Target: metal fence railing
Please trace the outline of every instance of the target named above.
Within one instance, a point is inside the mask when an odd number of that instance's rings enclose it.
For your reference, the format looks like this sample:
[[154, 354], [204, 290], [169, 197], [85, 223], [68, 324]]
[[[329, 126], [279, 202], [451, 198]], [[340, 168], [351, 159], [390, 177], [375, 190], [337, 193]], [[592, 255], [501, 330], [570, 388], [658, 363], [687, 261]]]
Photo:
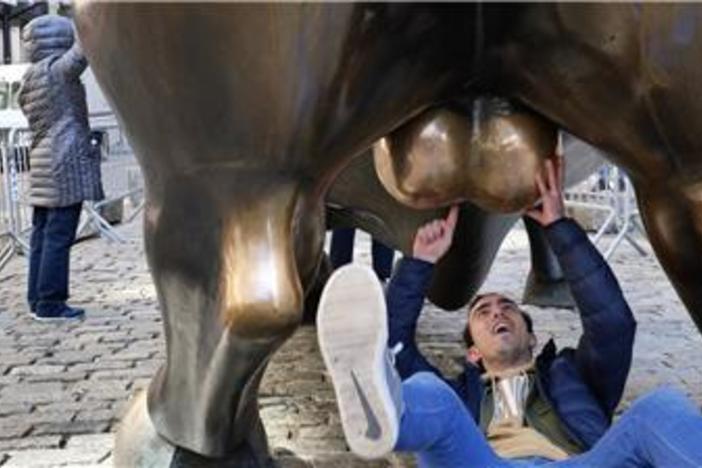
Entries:
[[26, 236], [31, 228], [31, 214], [27, 208], [21, 204], [22, 195], [27, 191], [29, 172], [29, 158], [26, 149], [9, 143], [17, 138], [18, 130], [12, 129], [2, 133], [2, 140], [0, 140], [0, 199], [0, 269], [8, 262], [13, 255], [28, 252], [29, 246]]
[[[98, 116], [99, 122], [91, 121], [95, 143], [101, 145], [101, 173], [106, 199], [102, 201], [84, 203], [82, 216], [77, 235], [95, 233], [106, 239], [113, 241], [124, 241], [114, 228], [114, 224], [128, 222], [135, 218], [143, 208], [143, 180], [140, 169], [128, 144], [114, 118], [107, 114]], [[31, 162], [29, 156], [30, 132], [25, 128], [0, 129], [0, 270], [4, 267], [13, 255], [28, 253], [32, 211], [28, 199]]]
[[100, 126], [93, 125], [93, 130], [99, 129], [101, 136], [100, 144], [103, 156], [101, 167], [102, 182], [105, 195], [105, 199], [101, 201], [84, 203], [83, 212], [84, 216], [78, 229], [79, 235], [89, 232], [94, 232], [111, 241], [124, 242], [122, 236], [114, 229], [113, 224], [132, 221], [143, 209], [143, 180], [139, 166], [132, 152], [122, 134], [116, 122], [104, 123]]
[[594, 232], [591, 239], [595, 245], [601, 244], [605, 233], [611, 233], [615, 236], [603, 250], [603, 256], [608, 260], [623, 240], [627, 241], [643, 256], [647, 255], [646, 251], [637, 241], [633, 235], [634, 231], [639, 231], [642, 235], [647, 236], [639, 221], [640, 217], [637, 207], [635, 194], [631, 182], [624, 172], [610, 164], [605, 164], [594, 174], [583, 182], [565, 192], [566, 207], [588, 211], [600, 216], [595, 216], [596, 220], [591, 227]]

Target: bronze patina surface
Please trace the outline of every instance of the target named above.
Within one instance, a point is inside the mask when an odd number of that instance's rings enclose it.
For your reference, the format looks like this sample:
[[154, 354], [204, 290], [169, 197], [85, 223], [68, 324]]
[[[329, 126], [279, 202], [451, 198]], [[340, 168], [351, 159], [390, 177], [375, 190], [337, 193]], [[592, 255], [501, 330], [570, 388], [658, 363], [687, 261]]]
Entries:
[[177, 446], [217, 458], [248, 447], [257, 454], [260, 436], [256, 396], [258, 384], [271, 353], [290, 335], [301, 318], [303, 293], [312, 280], [322, 252], [324, 194], [347, 162], [409, 116], [417, 113], [461, 83], [470, 64], [471, 40], [466, 40], [474, 7], [461, 5], [437, 10], [429, 5], [128, 3], [86, 3], [77, 5], [76, 18], [80, 36], [96, 76], [119, 116], [142, 167], [146, 182], [145, 235], [147, 254], [162, 308], [167, 344], [167, 362], [149, 386], [148, 411], [159, 434]]
[[[129, 3], [80, 2], [75, 13], [80, 37], [96, 76], [119, 117], [142, 166], [146, 181], [145, 237], [148, 259], [161, 304], [167, 341], [167, 362], [151, 383], [146, 406], [158, 436], [193, 456], [229, 457], [228, 465], [266, 464], [265, 438], [257, 411], [257, 387], [271, 353], [293, 332], [301, 317], [303, 300], [321, 259], [326, 196], [346, 222], [362, 226], [394, 246], [406, 248], [413, 229], [443, 204], [468, 198], [490, 210], [516, 211], [534, 200], [528, 180], [552, 144], [548, 136], [554, 124], [603, 149], [633, 177], [647, 229], [660, 260], [698, 325], [702, 329], [702, 132], [702, 96], [696, 88], [702, 74], [702, 5], [522, 4], [517, 5]], [[455, 244], [435, 275], [430, 297], [445, 308], [461, 307], [479, 286], [502, 237], [519, 215], [498, 215], [468, 203], [463, 204]], [[484, 121], [451, 105], [485, 93], [529, 108], [524, 119], [496, 114]], [[489, 121], [499, 122], [494, 133], [516, 141], [518, 151], [471, 146], [474, 129]], [[379, 140], [378, 164], [383, 182], [399, 199], [428, 210], [407, 216], [374, 178], [368, 150]]]
[[449, 205], [467, 200], [485, 210], [497, 212], [517, 212], [537, 201], [538, 194], [534, 182], [536, 173], [543, 170], [545, 158], [555, 154], [557, 128], [541, 117], [525, 110], [519, 110], [504, 99], [493, 97], [478, 97], [450, 108], [444, 107], [429, 110], [400, 127], [374, 145], [375, 167], [385, 189], [405, 205], [420, 209]]
[[[486, 66], [505, 94], [515, 97], [583, 139], [608, 152], [612, 161], [621, 166], [633, 179], [644, 224], [657, 256], [696, 324], [702, 331], [702, 150], [702, 96], [698, 88], [702, 74], [702, 4], [528, 4], [514, 18], [514, 22], [486, 53]], [[502, 12], [496, 9], [493, 15], [501, 16]]]

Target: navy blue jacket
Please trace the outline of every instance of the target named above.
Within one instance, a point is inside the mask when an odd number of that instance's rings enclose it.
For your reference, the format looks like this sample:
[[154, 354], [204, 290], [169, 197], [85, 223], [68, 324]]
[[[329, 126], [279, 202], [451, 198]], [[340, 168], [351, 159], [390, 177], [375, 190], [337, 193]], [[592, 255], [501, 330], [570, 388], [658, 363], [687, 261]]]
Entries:
[[[579, 226], [571, 219], [562, 219], [545, 228], [547, 238], [559, 261], [580, 313], [583, 332], [576, 349], [566, 348], [557, 353], [552, 339], [537, 358], [537, 375], [549, 403], [553, 406], [570, 436], [585, 449], [590, 448], [605, 432], [611, 424], [613, 413], [622, 396], [631, 363], [636, 324], [616, 279], [606, 262]], [[433, 268], [432, 264], [414, 258], [405, 258], [399, 264], [387, 290], [387, 300], [389, 319], [389, 346], [402, 342], [403, 349], [396, 358], [396, 367], [403, 380], [417, 372], [430, 371], [442, 378], [452, 387], [478, 423], [483, 389], [479, 368], [467, 362], [463, 373], [453, 380], [447, 380], [418, 350], [415, 339], [416, 328]]]

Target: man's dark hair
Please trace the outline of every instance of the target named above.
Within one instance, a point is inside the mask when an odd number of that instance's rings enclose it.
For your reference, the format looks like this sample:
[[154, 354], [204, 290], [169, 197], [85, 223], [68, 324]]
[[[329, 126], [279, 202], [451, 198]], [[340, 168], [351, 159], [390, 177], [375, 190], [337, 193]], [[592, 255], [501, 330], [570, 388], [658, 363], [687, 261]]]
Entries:
[[[465, 328], [463, 334], [463, 340], [467, 349], [474, 345], [474, 341], [470, 329], [470, 322], [469, 324], [470, 315], [474, 306], [483, 298], [487, 296], [495, 294], [496, 293], [487, 293], [475, 296], [471, 301], [468, 306], [468, 315]], [[533, 335], [533, 322], [531, 316], [526, 312], [520, 309], [520, 312], [526, 324], [527, 331]]]

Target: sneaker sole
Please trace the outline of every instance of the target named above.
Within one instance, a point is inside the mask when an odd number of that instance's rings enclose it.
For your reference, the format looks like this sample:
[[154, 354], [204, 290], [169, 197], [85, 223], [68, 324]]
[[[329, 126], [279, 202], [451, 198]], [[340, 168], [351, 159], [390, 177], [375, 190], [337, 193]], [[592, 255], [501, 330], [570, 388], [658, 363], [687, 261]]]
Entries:
[[387, 382], [385, 357], [388, 336], [385, 299], [382, 288], [372, 270], [368, 268], [351, 264], [340, 268], [333, 273], [321, 295], [317, 320], [318, 339], [322, 356], [331, 377], [339, 409], [343, 430], [350, 449], [359, 456], [368, 459], [381, 457], [392, 451], [398, 436], [399, 425], [397, 413]]

